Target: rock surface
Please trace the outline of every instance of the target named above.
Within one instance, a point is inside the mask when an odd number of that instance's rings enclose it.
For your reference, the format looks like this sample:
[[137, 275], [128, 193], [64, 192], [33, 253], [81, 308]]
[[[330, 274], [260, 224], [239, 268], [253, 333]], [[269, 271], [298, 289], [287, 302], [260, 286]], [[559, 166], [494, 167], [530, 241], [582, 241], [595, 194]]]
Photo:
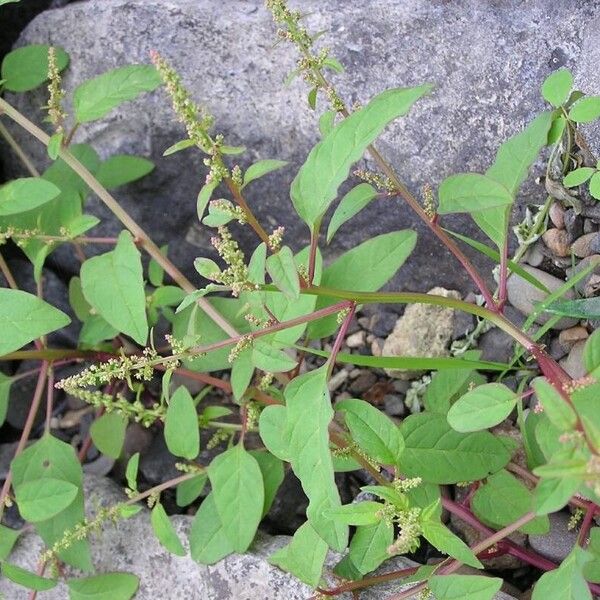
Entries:
[[[120, 571], [132, 572], [140, 577], [140, 586], [135, 600], [150, 600], [167, 596], [171, 600], [185, 600], [192, 598], [207, 600], [304, 600], [312, 595], [315, 591], [269, 563], [267, 558], [290, 541], [288, 536], [270, 536], [260, 533], [248, 553], [242, 555], [234, 554], [212, 566], [200, 565], [187, 556], [177, 557], [169, 554], [158, 542], [153, 534], [147, 509], [143, 509], [138, 515], [119, 523], [117, 527], [107, 527], [104, 532], [91, 540], [92, 555], [97, 572]], [[125, 499], [119, 487], [107, 479], [87, 475], [84, 481], [88, 509], [100, 505], [112, 505]], [[9, 559], [11, 563], [34, 571], [43, 547], [41, 540], [33, 533], [25, 533], [19, 540]], [[408, 587], [389, 582], [360, 594], [362, 600], [379, 600], [387, 594], [397, 593]], [[22, 588], [4, 578], [0, 578], [0, 593], [7, 598], [22, 598], [28, 593]], [[178, 514], [172, 520], [176, 531], [185, 544], [192, 517]], [[378, 571], [382, 573], [417, 566], [415, 562], [397, 556]], [[68, 590], [62, 583], [53, 589], [43, 593], [44, 600], [63, 600], [68, 597]], [[510, 600], [511, 596], [500, 592], [494, 598], [498, 600]], [[340, 558], [330, 555], [326, 564], [331, 567]], [[349, 600], [350, 595], [342, 595], [341, 600]], [[67, 576], [78, 576], [68, 569]], [[335, 581], [332, 577], [328, 584], [334, 585]]]
[[568, 524], [570, 517], [567, 513], [555, 513], [549, 515], [550, 523], [550, 531], [544, 535], [529, 535], [529, 543], [534, 551], [549, 559], [558, 563], [562, 561], [570, 552], [577, 539], [577, 529], [568, 530]]
[[[306, 0], [300, 3], [312, 31], [328, 31], [324, 42], [348, 69], [348, 75], [332, 77], [349, 103], [364, 102], [385, 88], [434, 82], [436, 91], [390, 128], [378, 144], [417, 195], [424, 183], [438, 184], [445, 176], [462, 171], [484, 171], [490, 164], [500, 143], [523, 127], [544, 106], [538, 89], [549, 72], [562, 66], [575, 67], [586, 92], [598, 93], [597, 59], [584, 60], [583, 51], [597, 56], [592, 19], [600, 7], [598, 0], [557, 0], [549, 12], [545, 0], [512, 0], [502, 3], [484, 3], [472, 0], [449, 3], [396, 0], [375, 0], [368, 5], [332, 0]], [[289, 159], [290, 167], [249, 187], [249, 200], [268, 226], [286, 225], [289, 242], [297, 248], [308, 242], [308, 231], [290, 212], [286, 187], [318, 136], [316, 122], [325, 104], [320, 99], [317, 114], [306, 108], [306, 88], [300, 81], [284, 88], [281, 81], [294, 67], [295, 51], [284, 43], [274, 47], [274, 28], [261, 0], [233, 0], [225, 4], [205, 0], [92, 0], [45, 12], [31, 23], [17, 43], [50, 42], [64, 46], [74, 58], [64, 81], [68, 91], [87, 78], [126, 63], [147, 62], [150, 49], [158, 49], [178, 68], [196, 99], [208, 105], [230, 144], [244, 143], [250, 150], [239, 160], [244, 166], [259, 158]], [[75, 140], [91, 142], [102, 155], [133, 152], [152, 157], [159, 167], [147, 179], [118, 191], [118, 198], [161, 244], [169, 241], [170, 256], [190, 274], [192, 259], [208, 244], [210, 232], [195, 226], [195, 197], [203, 179], [200, 155], [189, 151], [162, 159], [163, 150], [183, 137], [182, 127], [175, 123], [162, 90], [120, 108], [102, 121], [81, 127]], [[421, 236], [416, 251], [395, 281], [408, 289], [425, 290], [436, 284], [442, 271], [445, 286], [465, 290], [471, 287], [458, 265], [429, 234]], [[416, 228], [422, 235], [425, 229], [406, 208], [384, 201], [374, 203], [340, 231], [332, 249], [333, 254], [356, 245], [367, 236], [395, 229]], [[11, 99], [35, 119], [46, 98], [43, 92]], [[444, 225], [473, 236], [476, 229], [467, 217], [444, 217]], [[546, 192], [530, 178], [522, 195], [528, 202], [541, 203]], [[44, 152], [19, 131], [18, 138], [37, 159], [44, 162]], [[96, 235], [113, 234], [119, 227], [111, 220], [95, 230]], [[91, 211], [105, 218], [107, 211], [94, 198], [88, 203]], [[61, 264], [74, 268], [70, 255], [58, 249]], [[21, 172], [15, 161], [11, 173]], [[478, 255], [478, 265], [488, 264]]]
[[[382, 352], [382, 356], [417, 357], [439, 357], [448, 356], [449, 352], [448, 348], [454, 329], [454, 310], [446, 307], [421, 304], [412, 304], [407, 306], [404, 315], [399, 318], [393, 331], [386, 339]], [[385, 369], [390, 376], [402, 379], [413, 379], [419, 372], [402, 369]], [[437, 287], [429, 290], [428, 294], [460, 299], [460, 294], [456, 291]]]
[[[537, 303], [541, 302], [546, 298], [547, 294], [518, 275], [512, 274], [508, 279], [507, 285], [508, 299], [510, 303], [522, 313], [527, 316], [533, 313]], [[562, 280], [536, 268], [524, 265], [523, 268], [547, 288], [552, 293], [565, 283]], [[559, 320], [552, 329], [564, 329], [572, 327], [578, 323], [577, 319], [564, 317]], [[548, 313], [543, 312], [536, 317], [535, 321], [540, 324], [546, 323], [552, 316]], [[573, 289], [569, 289], [562, 297], [565, 300], [574, 299]]]

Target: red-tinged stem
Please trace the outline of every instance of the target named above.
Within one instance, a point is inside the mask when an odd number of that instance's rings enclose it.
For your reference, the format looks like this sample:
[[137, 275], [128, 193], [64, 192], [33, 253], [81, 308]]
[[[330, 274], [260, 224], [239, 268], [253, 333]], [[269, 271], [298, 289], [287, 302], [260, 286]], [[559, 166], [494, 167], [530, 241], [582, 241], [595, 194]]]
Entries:
[[337, 335], [328, 361], [327, 372], [327, 377], [331, 376], [332, 371], [335, 364], [336, 358], [339, 351], [345, 338], [350, 324], [354, 315], [356, 307], [356, 303], [352, 303], [347, 311], [349, 311], [344, 320]]
[[[45, 361], [43, 364], [37, 379], [37, 383], [25, 424], [14, 455], [13, 459], [20, 455], [27, 443], [40, 405], [48, 373], [49, 363]], [[5, 500], [8, 495], [12, 481], [12, 470], [9, 470], [0, 494], [0, 522], [2, 518], [5, 506]]]
[[589, 504], [582, 523], [581, 526], [577, 541], [580, 546], [585, 547], [588, 542], [588, 536], [593, 523], [594, 516], [598, 509], [598, 508], [595, 504], [590, 502]]
[[54, 391], [54, 370], [51, 364], [48, 369], [47, 388], [46, 416], [45, 425], [45, 433], [49, 435], [51, 428], [51, 421], [53, 409]]
[[1, 253], [0, 254], [0, 269], [10, 288], [14, 290], [18, 290], [19, 288], [9, 267]]
[[[361, 580], [350, 582], [334, 588], [327, 589], [321, 588], [317, 588], [318, 593], [327, 596], [336, 596], [347, 592], [351, 592], [357, 590], [410, 576], [414, 574], [420, 567], [412, 567], [376, 576], [367, 577]], [[313, 596], [307, 600], [316, 600], [319, 596]]]
[[509, 270], [508, 269], [508, 241], [506, 238], [505, 240], [500, 257], [499, 276], [499, 284], [497, 308], [499, 312], [503, 312], [504, 306], [507, 300], [507, 282]]
[[[312, 313], [273, 325], [261, 330], [256, 331], [243, 335], [239, 335], [204, 346], [197, 347], [192, 349], [192, 354], [201, 354], [229, 346], [235, 344], [245, 338], [250, 338], [255, 339], [261, 337], [302, 324], [307, 323], [334, 314], [351, 306], [353, 302], [343, 301], [336, 304], [316, 311]], [[186, 358], [188, 355], [181, 355], [176, 358]]]
[[245, 214], [247, 222], [252, 228], [260, 239], [266, 244], [267, 250], [270, 249], [269, 240], [269, 236], [267, 233], [257, 220], [247, 203], [238, 186], [229, 178], [223, 179], [237, 204], [241, 207]]
[[309, 252], [308, 273], [308, 286], [312, 285], [314, 280], [316, 260], [318, 245], [320, 222], [311, 230], [311, 235]]

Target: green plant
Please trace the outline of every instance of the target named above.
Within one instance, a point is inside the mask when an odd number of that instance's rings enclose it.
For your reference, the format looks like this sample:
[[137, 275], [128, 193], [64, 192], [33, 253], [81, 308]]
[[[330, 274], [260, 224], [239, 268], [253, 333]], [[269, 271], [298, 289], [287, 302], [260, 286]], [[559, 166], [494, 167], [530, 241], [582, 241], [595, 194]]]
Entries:
[[[319, 119], [322, 137], [296, 175], [290, 191], [293, 206], [310, 231], [310, 246], [295, 250], [286, 245], [283, 229], [264, 230], [244, 198], [244, 188], [286, 163], [268, 158], [243, 168], [235, 162], [245, 149], [227, 145], [222, 135], [213, 133], [214, 119], [192, 100], [175, 71], [155, 52], [150, 65], [125, 65], [82, 84], [73, 92], [74, 115], [65, 114], [60, 76], [69, 59], [60, 49], [37, 46], [14, 51], [3, 61], [1, 77], [6, 91], [23, 92], [49, 81], [48, 117], [51, 136], [0, 98], [0, 112], [46, 145], [52, 164], [41, 175], [1, 122], [0, 130], [31, 175], [0, 187], [0, 233], [20, 246], [33, 264], [36, 281], [41, 282], [45, 259], [60, 244], [107, 244], [110, 251], [82, 261], [80, 274], [69, 282], [69, 301], [82, 326], [78, 348], [65, 350], [48, 347], [46, 335], [68, 324], [69, 318], [41, 298], [19, 290], [1, 254], [0, 268], [10, 288], [0, 289], [3, 361], [27, 358], [41, 360], [30, 413], [0, 497], [0, 513], [13, 501], [48, 545], [35, 575], [10, 564], [9, 553], [19, 533], [2, 526], [2, 574], [34, 591], [54, 587], [60, 561], [91, 572], [87, 536], [112, 520], [128, 518], [147, 499], [156, 536], [171, 553], [186, 553], [160, 501], [161, 491], [174, 486], [181, 506], [195, 502], [209, 481], [212, 489], [198, 509], [188, 538], [193, 559], [211, 564], [231, 553], [247, 551], [282, 482], [285, 463], [291, 466], [309, 499], [307, 519], [288, 546], [271, 557], [272, 562], [328, 596], [359, 590], [382, 580], [368, 575], [391, 556], [415, 551], [422, 537], [448, 558], [431, 565], [387, 575], [417, 585], [392, 597], [398, 600], [429, 589], [438, 598], [490, 598], [500, 589], [501, 579], [452, 574], [463, 564], [482, 569], [481, 559], [506, 552], [544, 571], [532, 597], [552, 596], [554, 589], [569, 589], [570, 597], [590, 598], [599, 580], [598, 528], [592, 526], [599, 499], [599, 415], [594, 406], [600, 362], [600, 335], [592, 335], [586, 345], [587, 378], [574, 382], [534, 338], [504, 317], [508, 275], [514, 270], [544, 288], [517, 264], [525, 248], [543, 232], [546, 214], [558, 187], [584, 184], [588, 174], [593, 197], [598, 175], [573, 162], [575, 149], [590, 153], [576, 124], [600, 117], [600, 99], [573, 91], [571, 74], [561, 69], [545, 81], [541, 92], [552, 107], [501, 146], [486, 174], [468, 173], [448, 177], [435, 194], [427, 187], [419, 203], [373, 145], [385, 127], [433, 89], [430, 85], [387, 90], [352, 112], [326, 77], [344, 68], [325, 51], [314, 50], [315, 39], [282, 0], [268, 0], [280, 37], [294, 43], [300, 54], [296, 73], [309, 84], [308, 105], [315, 110], [321, 93], [331, 107]], [[119, 156], [101, 161], [90, 146], [71, 143], [76, 129], [163, 83], [188, 136], [165, 151], [167, 155], [193, 146], [204, 154], [208, 173], [197, 199], [198, 219], [216, 232], [212, 242], [224, 266], [202, 256], [193, 263], [208, 285], [197, 290], [107, 191], [146, 175], [154, 166], [141, 157]], [[468, 312], [506, 331], [520, 347], [512, 365], [482, 361], [475, 355], [445, 359], [347, 356], [339, 353], [357, 306], [371, 303], [430, 303]], [[482, 297], [481, 306], [446, 297], [406, 292], [379, 292], [412, 253], [417, 236], [409, 230], [371, 238], [324, 267], [319, 245], [323, 222], [351, 168], [367, 151], [377, 163], [377, 171], [357, 171], [361, 182], [340, 201], [329, 222], [327, 241], [367, 204], [381, 198], [407, 203], [464, 267]], [[98, 409], [90, 440], [109, 457], [121, 454], [127, 422], [163, 423], [167, 447], [181, 462], [182, 475], [145, 492], [137, 490], [138, 454], [127, 464], [127, 501], [84, 518], [81, 465], [72, 448], [50, 434], [54, 380], [57, 386]], [[399, 426], [363, 399], [344, 400], [332, 406], [327, 384], [337, 361], [387, 368], [416, 368], [436, 371], [424, 395], [424, 410], [405, 418]], [[507, 539], [512, 532], [543, 533], [549, 528], [547, 515], [569, 504], [584, 512], [578, 544], [560, 566]], [[546, 177], [549, 199], [536, 215], [515, 228], [521, 247], [509, 261], [509, 216], [521, 185], [541, 150], [550, 146]], [[138, 589], [135, 575], [113, 573], [68, 580], [72, 598], [82, 597], [90, 587], [127, 599]], [[232, 393], [240, 411], [235, 422], [224, 407], [204, 405], [183, 386], [170, 393], [174, 372]], [[377, 483], [363, 488], [375, 499], [342, 506], [334, 478], [335, 470], [366, 469]], [[87, 195], [96, 194], [126, 228], [116, 239], [87, 236], [99, 220], [82, 212]], [[468, 212], [496, 249], [441, 228], [441, 214]], [[493, 293], [453, 237], [488, 255], [498, 263], [498, 290]], [[516, 409], [528, 468], [512, 461], [518, 444], [491, 430]], [[470, 547], [442, 523], [442, 507], [480, 532], [483, 540]], [[319, 589], [327, 550], [347, 550], [335, 571], [347, 581], [333, 589]], [[259, 242], [248, 261], [227, 226], [233, 221], [253, 228]], [[225, 442], [226, 449], [208, 465], [198, 463], [201, 429], [214, 431], [210, 446]], [[45, 435], [25, 448], [45, 389], [48, 397]], [[467, 501], [460, 503], [440, 494], [440, 485], [468, 483]], [[150, 332], [161, 316], [172, 325], [167, 347], [160, 347]], [[141, 398], [146, 383], [160, 375], [163, 393], [150, 405]], [[298, 342], [336, 335], [330, 352], [315, 352]], [[94, 364], [77, 374], [60, 380], [60, 367], [84, 359]], [[327, 359], [319, 368], [300, 374], [300, 365], [310, 351]], [[0, 378], [0, 420], [4, 419], [12, 377]], [[524, 412], [523, 400], [535, 390], [542, 412]], [[259, 433], [264, 449], [246, 450], [248, 434]], [[509, 370], [519, 379], [516, 393], [501, 380]], [[221, 185], [232, 200], [212, 198]], [[145, 274], [140, 249], [152, 257]], [[570, 281], [539, 310], [574, 284]], [[491, 382], [475, 372], [499, 375]], [[230, 371], [229, 379], [207, 373]]]

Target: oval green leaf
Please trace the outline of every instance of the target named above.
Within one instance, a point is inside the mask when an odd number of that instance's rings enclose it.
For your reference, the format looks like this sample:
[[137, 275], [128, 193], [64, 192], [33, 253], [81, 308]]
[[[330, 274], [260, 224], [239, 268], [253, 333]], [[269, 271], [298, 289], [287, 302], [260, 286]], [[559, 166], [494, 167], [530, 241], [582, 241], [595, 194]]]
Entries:
[[[14, 92], [24, 92], [34, 89], [46, 81], [48, 76], [48, 45], [36, 44], [16, 49], [10, 52], [4, 57], [0, 71], [0, 79], [5, 80], [3, 85], [8, 90]], [[60, 47], [56, 47], [56, 64], [60, 72], [69, 64], [69, 55]]]
[[40, 177], [28, 177], [13, 180], [0, 187], [0, 216], [7, 216], [29, 211], [43, 205], [57, 197], [60, 193], [60, 189], [52, 183]]
[[160, 543], [170, 552], [178, 556], [185, 556], [186, 552], [165, 510], [161, 504], [157, 502], [151, 512], [151, 524], [154, 532]]
[[84, 578], [66, 580], [70, 591], [69, 600], [130, 600], [135, 594], [139, 586], [139, 579], [135, 574], [122, 572], [111, 572]]
[[73, 502], [78, 492], [78, 487], [68, 481], [46, 477], [25, 482], [15, 488], [15, 494], [20, 513], [25, 520], [32, 522], [46, 521], [61, 512]]
[[184, 386], [180, 386], [171, 397], [165, 418], [164, 437], [169, 450], [173, 455], [193, 460], [198, 455], [200, 448], [200, 443], [198, 419], [195, 405], [189, 391]]

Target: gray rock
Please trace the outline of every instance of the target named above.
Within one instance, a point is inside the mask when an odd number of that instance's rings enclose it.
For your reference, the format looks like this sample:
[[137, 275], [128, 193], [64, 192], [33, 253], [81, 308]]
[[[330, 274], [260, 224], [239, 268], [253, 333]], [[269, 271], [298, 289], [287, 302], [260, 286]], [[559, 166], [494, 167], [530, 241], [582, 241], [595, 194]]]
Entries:
[[[120, 522], [117, 527], [108, 526], [102, 533], [93, 537], [90, 542], [94, 566], [97, 572], [122, 571], [135, 573], [140, 579], [140, 587], [135, 600], [149, 600], [159, 597], [167, 597], [171, 600], [186, 600], [192, 598], [207, 600], [304, 600], [314, 594], [314, 590], [269, 563], [268, 557], [291, 541], [289, 536], [269, 536], [260, 532], [247, 554], [234, 554], [211, 566], [197, 564], [189, 556], [177, 557], [167, 552], [159, 543], [153, 533], [148, 512], [145, 508], [135, 516]], [[87, 475], [84, 480], [88, 512], [92, 515], [98, 506], [113, 505], [126, 499], [119, 487], [105, 478]], [[9, 559], [11, 563], [35, 571], [40, 553], [44, 550], [43, 542], [32, 532], [21, 535]], [[367, 590], [360, 596], [366, 600], [379, 600], [389, 594], [398, 593], [408, 588], [395, 582], [389, 582]], [[186, 515], [176, 515], [171, 518], [176, 531], [187, 550], [187, 535], [193, 518]], [[419, 565], [403, 557], [395, 557], [384, 564], [376, 575]], [[0, 593], [7, 598], [22, 598], [26, 591], [4, 578], [0, 578]], [[44, 600], [63, 600], [68, 597], [68, 589], [61, 582], [56, 588], [43, 593]], [[340, 557], [330, 553], [325, 565], [331, 569]], [[498, 600], [510, 600], [511, 596], [500, 592], [494, 598]], [[325, 578], [330, 586], [337, 585], [336, 579], [329, 575]], [[66, 577], [78, 577], [72, 569], [66, 568]]]
[[548, 515], [550, 520], [550, 530], [547, 534], [541, 535], [529, 535], [529, 543], [533, 550], [550, 560], [560, 563], [570, 552], [577, 540], [577, 529], [568, 530], [568, 524], [570, 517], [567, 513], [562, 512]]
[[568, 374], [574, 379], [578, 379], [583, 377], [586, 375], [587, 371], [584, 364], [583, 353], [585, 346], [585, 341], [580, 341], [575, 343], [569, 352], [568, 356], [560, 361], [559, 363]]
[[398, 314], [392, 312], [382, 311], [374, 314], [370, 319], [369, 329], [373, 335], [380, 337], [387, 337], [392, 331], [398, 318]]
[[18, 442], [8, 443], [0, 444], [0, 480], [6, 479], [12, 461], [14, 457], [15, 451], [18, 445]]
[[[455, 310], [447, 307], [424, 304], [412, 304], [407, 306], [404, 315], [399, 318], [393, 331], [386, 339], [382, 352], [382, 356], [433, 357], [443, 357], [449, 354], [448, 347], [453, 335]], [[404, 369], [385, 369], [390, 376], [402, 379], [411, 379], [418, 375], [419, 371], [412, 371]], [[460, 294], [456, 291], [437, 287], [429, 290], [428, 294], [460, 299]]]
[[[510, 0], [502, 4], [464, 0], [452, 3], [425, 3], [418, 0], [373, 0], [366, 11], [363, 4], [328, 0], [306, 0], [300, 4], [312, 31], [328, 31], [325, 42], [348, 69], [348, 75], [332, 77], [349, 104], [365, 101], [384, 88], [434, 82], [436, 91], [417, 105], [408, 117], [391, 126], [378, 145], [416, 194], [426, 182], [436, 186], [445, 176], [462, 171], [483, 171], [491, 164], [500, 143], [521, 129], [544, 105], [538, 90], [543, 80], [554, 68], [577, 65], [585, 35], [596, 35], [580, 25], [591, 20], [599, 5], [598, 0], [557, 0], [549, 12], [545, 0]], [[283, 88], [281, 81], [295, 66], [295, 50], [283, 43], [274, 47], [274, 28], [261, 0], [233, 0], [225, 4], [206, 0], [93, 0], [44, 13], [30, 24], [18, 44], [51, 42], [63, 45], [74, 57], [64, 83], [69, 91], [85, 79], [119, 65], [148, 61], [148, 51], [158, 48], [172, 61], [197, 100], [208, 105], [230, 144], [242, 143], [250, 149], [239, 161], [244, 165], [259, 158], [282, 158], [291, 161], [290, 168], [265, 178], [248, 190], [249, 199], [268, 226], [286, 225], [287, 238], [296, 248], [308, 242], [308, 230], [288, 211], [286, 187], [318, 136], [316, 123], [325, 103], [320, 99], [317, 114], [306, 109], [306, 88], [300, 81]], [[111, 153], [135, 152], [154, 158], [159, 166], [147, 179], [117, 191], [116, 196], [160, 244], [168, 242], [171, 257], [190, 274], [192, 260], [208, 243], [210, 232], [194, 227], [186, 242], [186, 235], [195, 219], [195, 198], [202, 179], [201, 157], [192, 150], [162, 159], [162, 150], [183, 137], [183, 128], [175, 123], [163, 92], [156, 92], [120, 108], [102, 121], [81, 127], [75, 141], [91, 142], [104, 158]], [[366, 236], [402, 228], [414, 228], [421, 234], [416, 252], [394, 281], [410, 289], [427, 290], [439, 280], [436, 273], [443, 272], [445, 286], [463, 290], [472, 287], [463, 271], [404, 206], [391, 209], [388, 201], [374, 203], [339, 232], [331, 251], [335, 254], [354, 246]], [[10, 99], [29, 115], [38, 116], [46, 91]], [[599, 92], [595, 60], [578, 70], [587, 92]], [[475, 226], [465, 216], [444, 217], [444, 226], [477, 236]], [[527, 202], [541, 203], [546, 193], [530, 177], [523, 194]], [[17, 139], [41, 163], [45, 153], [20, 131]], [[101, 235], [113, 234], [120, 227], [108, 218], [94, 233]], [[88, 209], [106, 219], [107, 211], [91, 198]], [[479, 266], [489, 270], [486, 259], [468, 250]], [[66, 251], [58, 250], [61, 262], [70, 263]], [[524, 204], [517, 205], [514, 218], [520, 219]], [[251, 234], [244, 232], [246, 247]], [[12, 173], [21, 171], [13, 162]]]
[[387, 415], [395, 417], [402, 417], [406, 412], [406, 407], [404, 401], [402, 397], [396, 394], [386, 394], [384, 397], [384, 410]]
[[[546, 298], [546, 294], [530, 283], [516, 274], [509, 275], [507, 284], [508, 298], [509, 302], [523, 314], [529, 316], [534, 310], [537, 303], [541, 302]], [[562, 280], [536, 268], [525, 265], [522, 265], [524, 269], [546, 287], [552, 293], [565, 283]], [[554, 326], [553, 329], [563, 329], [571, 327], [578, 323], [577, 319], [569, 318], [564, 317], [560, 319]], [[538, 324], [544, 324], [553, 316], [547, 313], [540, 313], [535, 320]], [[562, 297], [566, 300], [574, 298], [574, 292], [570, 288]]]

